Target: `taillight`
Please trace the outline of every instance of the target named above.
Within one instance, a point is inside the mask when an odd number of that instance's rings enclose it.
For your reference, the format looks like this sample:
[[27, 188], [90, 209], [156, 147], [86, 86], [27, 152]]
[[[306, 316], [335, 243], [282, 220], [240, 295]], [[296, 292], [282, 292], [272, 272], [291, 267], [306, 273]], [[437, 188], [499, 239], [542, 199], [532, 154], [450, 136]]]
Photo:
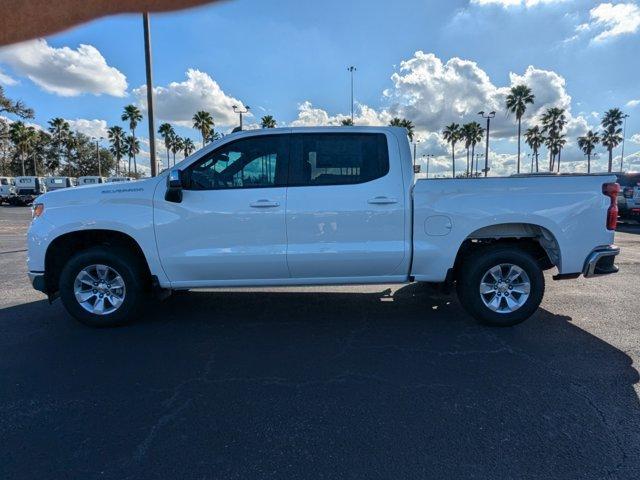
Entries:
[[620, 185], [617, 183], [605, 183], [602, 187], [602, 193], [610, 198], [610, 205], [607, 212], [606, 228], [609, 230], [615, 230], [617, 226], [618, 213], [617, 200], [618, 193], [620, 192]]

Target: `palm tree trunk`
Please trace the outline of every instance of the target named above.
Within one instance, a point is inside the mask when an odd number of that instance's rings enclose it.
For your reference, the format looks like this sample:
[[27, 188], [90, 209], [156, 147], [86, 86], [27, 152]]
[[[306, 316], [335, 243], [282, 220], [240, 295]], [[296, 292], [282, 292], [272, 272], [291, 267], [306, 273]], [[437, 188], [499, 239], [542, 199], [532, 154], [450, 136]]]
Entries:
[[455, 178], [455, 143], [452, 143], [452, 168], [453, 178]]
[[470, 157], [469, 159], [470, 151], [468, 147], [465, 149], [467, 150], [466, 165], [466, 176], [469, 177], [470, 177]]
[[610, 148], [608, 149], [609, 155], [608, 168], [608, 172], [611, 173], [612, 171], [612, 159], [613, 161], [612, 152], [612, 148]]
[[133, 157], [129, 156], [128, 159], [128, 174], [130, 177], [131, 173], [131, 158]]
[[590, 173], [591, 167], [591, 155], [589, 152], [587, 156], [588, 158], [588, 172], [586, 173]]
[[22, 172], [22, 176], [26, 176], [25, 169], [24, 155], [21, 151], [20, 159], [21, 157]]
[[134, 172], [137, 176], [137, 163], [136, 156], [135, 153], [133, 157], [134, 165]]
[[559, 173], [560, 171], [561, 156], [562, 148], [560, 148], [558, 152], [557, 172]]
[[519, 175], [520, 171], [521, 151], [521, 118], [518, 118], [518, 144], [517, 165], [517, 172]]
[[536, 173], [540, 172], [539, 171], [539, 164], [538, 151], [539, 150], [535, 149], [535, 157]]

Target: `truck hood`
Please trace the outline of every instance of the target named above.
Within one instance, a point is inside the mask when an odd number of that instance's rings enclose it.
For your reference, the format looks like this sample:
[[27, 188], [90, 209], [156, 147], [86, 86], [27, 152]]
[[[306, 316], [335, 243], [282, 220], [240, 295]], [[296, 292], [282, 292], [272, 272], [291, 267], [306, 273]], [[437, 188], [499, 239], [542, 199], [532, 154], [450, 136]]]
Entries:
[[97, 203], [109, 203], [113, 201], [119, 202], [128, 200], [133, 201], [137, 199], [142, 200], [151, 199], [156, 186], [161, 180], [159, 177], [127, 182], [109, 183], [66, 188], [48, 192], [38, 197], [36, 202], [45, 204], [45, 208], [83, 205]]

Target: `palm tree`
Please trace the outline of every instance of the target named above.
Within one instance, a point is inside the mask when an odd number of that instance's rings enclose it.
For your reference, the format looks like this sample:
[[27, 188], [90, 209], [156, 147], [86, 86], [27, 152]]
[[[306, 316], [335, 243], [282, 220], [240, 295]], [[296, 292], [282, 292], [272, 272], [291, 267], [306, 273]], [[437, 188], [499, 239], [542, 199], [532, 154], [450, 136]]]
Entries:
[[561, 156], [562, 151], [567, 141], [566, 139], [566, 135], [562, 134], [559, 134], [555, 139], [555, 145], [557, 149], [557, 172], [560, 172]]
[[25, 161], [28, 155], [28, 153], [35, 139], [36, 131], [33, 127], [27, 126], [21, 121], [17, 121], [11, 124], [9, 135], [11, 140], [13, 143], [21, 161], [22, 172], [22, 176], [26, 176]]
[[137, 165], [135, 160], [136, 156], [140, 151], [140, 143], [133, 135], [129, 135], [124, 138], [124, 148], [129, 159], [128, 166], [128, 175], [131, 175], [131, 160], [134, 159], [134, 172], [137, 176]]
[[612, 172], [613, 151], [622, 141], [622, 129], [620, 128], [623, 122], [624, 116], [623, 112], [618, 108], [611, 108], [603, 116], [601, 123], [604, 129], [602, 136], [602, 144], [607, 147], [609, 155], [608, 172]]
[[176, 135], [173, 138], [171, 145], [171, 150], [173, 154], [173, 166], [175, 166], [176, 159], [175, 158], [177, 153], [183, 150], [184, 148], [184, 142], [183, 140], [180, 136]]
[[452, 150], [452, 173], [454, 179], [455, 177], [455, 145], [461, 138], [461, 132], [460, 125], [456, 123], [452, 123], [444, 128], [442, 135], [445, 141], [451, 144]]
[[462, 125], [461, 130], [461, 139], [465, 141], [466, 157], [466, 176], [470, 177], [473, 171], [473, 159], [470, 163], [470, 150], [472, 141], [473, 129], [471, 122], [466, 124]]
[[407, 119], [403, 118], [394, 117], [389, 124], [391, 126], [402, 127], [407, 130], [407, 134], [410, 142], [413, 142], [414, 136], [414, 130], [415, 126], [414, 126], [413, 122]]
[[111, 145], [109, 150], [113, 154], [116, 159], [116, 175], [120, 174], [120, 168], [121, 160], [128, 152], [125, 143], [125, 133], [123, 129], [119, 126], [113, 126], [108, 129], [108, 138]]
[[189, 138], [184, 138], [183, 141], [183, 148], [184, 156], [185, 158], [192, 154], [195, 149], [195, 145], [191, 139]]
[[[485, 133], [485, 128], [481, 126], [478, 122], [474, 121], [470, 123], [470, 133], [471, 155], [472, 165], [473, 163], [473, 159], [475, 156], [475, 147], [478, 143], [482, 141]], [[476, 172], [477, 174], [478, 167], [476, 158]], [[471, 167], [473, 168], [473, 164]]]
[[566, 124], [566, 119], [565, 110], [557, 107], [551, 107], [546, 110], [541, 119], [543, 127], [542, 130], [545, 135], [546, 133], [546, 140], [545, 144], [549, 151], [549, 170], [554, 171], [556, 156], [561, 152], [561, 147], [559, 139]]
[[[131, 135], [135, 142], [135, 129], [137, 125], [142, 119], [142, 115], [139, 109], [134, 105], [131, 104], [124, 107], [124, 111], [121, 117], [122, 121], [129, 121], [129, 127], [131, 131]], [[134, 166], [134, 170], [137, 175], [137, 169], [136, 154], [139, 153], [139, 143], [138, 148], [135, 152], [133, 156]], [[130, 167], [129, 172], [130, 174]]]
[[539, 170], [539, 156], [538, 151], [540, 147], [544, 144], [545, 138], [540, 127], [536, 125], [525, 132], [525, 141], [532, 150], [535, 158], [536, 172], [540, 171]]
[[353, 120], [350, 118], [346, 118], [342, 120], [341, 123], [342, 126], [353, 126], [354, 124]]
[[[49, 125], [48, 130], [52, 137], [53, 148], [57, 151], [56, 152], [59, 160], [62, 156], [62, 147], [66, 139], [71, 133], [70, 127], [67, 121], [59, 117], [51, 119], [48, 123]], [[60, 160], [57, 161], [61, 164]]]
[[526, 110], [528, 104], [533, 104], [535, 97], [529, 87], [523, 84], [512, 87], [506, 98], [506, 106], [508, 111], [515, 114], [518, 125], [517, 133], [518, 139], [517, 173], [520, 173], [521, 143], [521, 120]]
[[172, 126], [168, 123], [163, 123], [158, 127], [158, 132], [164, 141], [165, 148], [167, 151], [167, 169], [170, 165], [170, 151], [172, 139], [175, 135], [175, 132]]
[[588, 173], [590, 173], [591, 168], [591, 157], [592, 153], [596, 146], [600, 141], [599, 135], [590, 130], [584, 136], [578, 137], [578, 146], [584, 153], [587, 157], [588, 161]]
[[209, 112], [203, 111], [199, 111], [194, 114], [193, 119], [193, 127], [201, 133], [203, 146], [204, 147], [208, 138], [209, 138], [210, 133], [215, 125], [213, 118]]
[[603, 132], [601, 137], [601, 141], [602, 145], [606, 147], [609, 154], [608, 165], [608, 172], [612, 172], [613, 149], [617, 147], [622, 141], [622, 128], [617, 128], [615, 129], [608, 129]]
[[261, 128], [275, 128], [276, 126], [276, 121], [273, 116], [269, 115], [267, 115], [262, 117], [261, 122]]

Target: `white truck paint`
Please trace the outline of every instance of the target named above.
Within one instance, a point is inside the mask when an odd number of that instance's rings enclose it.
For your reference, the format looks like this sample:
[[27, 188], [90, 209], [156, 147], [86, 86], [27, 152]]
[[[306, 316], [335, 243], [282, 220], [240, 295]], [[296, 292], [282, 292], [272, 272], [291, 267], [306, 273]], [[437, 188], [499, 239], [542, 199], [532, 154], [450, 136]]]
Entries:
[[2, 176], [4, 177], [0, 177], [0, 205], [4, 202], [8, 202], [10, 197], [15, 196], [15, 183], [13, 177], [6, 177]]
[[[384, 283], [464, 281], [465, 271], [459, 263], [477, 261], [471, 253], [477, 248], [522, 250], [546, 268], [556, 266], [559, 278], [617, 272], [612, 260], [619, 251], [613, 244], [614, 232], [606, 227], [612, 198], [603, 194], [603, 185], [616, 181], [613, 175], [523, 176], [508, 178], [414, 180], [411, 151], [404, 129], [389, 127], [325, 127], [241, 132], [221, 138], [156, 178], [52, 192], [41, 197], [42, 214], [33, 220], [28, 236], [28, 268], [35, 287], [51, 295], [66, 287], [58, 283], [68, 257], [61, 253], [91, 247], [93, 243], [126, 245], [133, 256], [137, 251], [157, 288], [180, 289], [228, 286], [303, 285]], [[370, 138], [386, 141], [384, 153], [389, 165], [375, 178], [365, 177], [372, 168], [366, 162], [373, 161]], [[278, 153], [252, 158], [242, 145], [258, 146], [270, 143], [284, 146]], [[347, 151], [357, 138], [362, 140], [361, 154]], [[202, 171], [215, 187], [201, 188]], [[295, 184], [296, 175], [319, 184]], [[512, 287], [495, 281], [492, 289]], [[329, 139], [344, 143], [332, 150]], [[247, 161], [240, 170], [233, 170], [233, 164]], [[354, 156], [365, 159], [356, 166]], [[114, 233], [120, 235], [119, 240], [109, 240]], [[334, 151], [335, 159], [325, 151]], [[282, 171], [282, 159], [288, 162]]]

